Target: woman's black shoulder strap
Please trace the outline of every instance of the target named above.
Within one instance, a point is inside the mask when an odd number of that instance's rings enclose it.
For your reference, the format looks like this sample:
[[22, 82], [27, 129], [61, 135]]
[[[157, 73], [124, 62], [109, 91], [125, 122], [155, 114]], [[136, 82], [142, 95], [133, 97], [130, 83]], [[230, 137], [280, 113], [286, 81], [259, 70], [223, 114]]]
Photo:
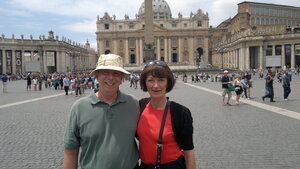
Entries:
[[150, 99], [151, 98], [144, 98], [140, 100], [139, 99], [140, 113], [142, 113], [148, 103], [149, 103]]

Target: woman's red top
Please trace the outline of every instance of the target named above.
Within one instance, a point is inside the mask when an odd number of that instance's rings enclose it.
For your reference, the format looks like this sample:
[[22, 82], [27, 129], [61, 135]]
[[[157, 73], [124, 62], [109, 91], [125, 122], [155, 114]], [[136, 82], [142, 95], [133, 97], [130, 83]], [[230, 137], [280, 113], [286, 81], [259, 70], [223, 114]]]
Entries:
[[[139, 139], [139, 150], [141, 159], [143, 163], [147, 164], [151, 164], [155, 165], [156, 161], [157, 153], [156, 146], [158, 142], [159, 133], [163, 115], [165, 110], [160, 110], [153, 108], [149, 102], [146, 106], [142, 114], [138, 123], [137, 132]], [[162, 139], [163, 145], [162, 153], [161, 164], [170, 163], [168, 162], [176, 161], [183, 153], [180, 149], [175, 139], [172, 127], [171, 117], [169, 108], [167, 115]]]

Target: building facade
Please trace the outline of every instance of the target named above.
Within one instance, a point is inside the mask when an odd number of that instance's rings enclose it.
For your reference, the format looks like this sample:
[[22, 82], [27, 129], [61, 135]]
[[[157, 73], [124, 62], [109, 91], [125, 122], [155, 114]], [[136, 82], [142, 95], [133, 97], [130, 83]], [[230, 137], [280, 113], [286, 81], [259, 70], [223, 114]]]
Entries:
[[238, 3], [238, 12], [234, 18], [224, 21], [220, 26], [214, 29], [224, 29], [223, 34], [218, 36], [212, 36], [221, 40], [211, 45], [212, 57], [212, 64], [221, 67], [235, 68], [242, 70], [276, 68], [284, 69], [289, 68], [294, 69], [300, 66], [300, 8], [296, 7], [281, 5], [263, 3], [247, 2]]
[[95, 67], [97, 57], [95, 52], [90, 46], [88, 42], [84, 45], [79, 44], [63, 37], [59, 41], [58, 36], [54, 37], [53, 31], [49, 31], [49, 37], [42, 35], [37, 39], [33, 39], [31, 35], [29, 39], [24, 39], [23, 34], [19, 39], [14, 37], [14, 35], [10, 38], [6, 38], [4, 34], [1, 35], [0, 40], [0, 74], [24, 74], [28, 72], [41, 72], [45, 73], [62, 72], [67, 72], [74, 71], [91, 69]]
[[[166, 1], [162, 0], [153, 0], [154, 38], [155, 45], [154, 43], [155, 50], [154, 54], [156, 59], [168, 62], [172, 69], [180, 70], [195, 69], [200, 61], [205, 62], [209, 61], [209, 22], [208, 13], [204, 14], [200, 9], [195, 13], [191, 12], [190, 17], [183, 17], [181, 13], [178, 13], [178, 18], [173, 18], [170, 8]], [[135, 18], [131, 19], [126, 14], [123, 20], [116, 19], [115, 15], [110, 16], [107, 12], [103, 17], [97, 17], [97, 32], [96, 32], [98, 52], [99, 55], [109, 52], [120, 55], [123, 59], [125, 66], [128, 70], [140, 70], [144, 63], [144, 50], [145, 36], [144, 32], [145, 26], [145, 5], [143, 2]]]

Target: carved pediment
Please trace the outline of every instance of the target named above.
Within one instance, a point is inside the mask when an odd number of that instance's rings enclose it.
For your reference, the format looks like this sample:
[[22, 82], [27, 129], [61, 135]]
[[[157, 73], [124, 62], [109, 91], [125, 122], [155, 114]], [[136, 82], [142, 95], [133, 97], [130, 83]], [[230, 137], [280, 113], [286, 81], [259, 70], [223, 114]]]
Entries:
[[103, 18], [102, 16], [101, 20], [109, 21], [112, 20], [112, 19], [108, 13], [106, 12], [105, 11]]

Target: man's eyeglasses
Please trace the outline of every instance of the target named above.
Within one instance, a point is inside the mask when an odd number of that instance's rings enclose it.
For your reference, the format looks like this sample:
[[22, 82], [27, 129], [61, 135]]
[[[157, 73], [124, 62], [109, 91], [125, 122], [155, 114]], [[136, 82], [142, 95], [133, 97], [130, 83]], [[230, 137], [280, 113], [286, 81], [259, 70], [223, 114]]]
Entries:
[[167, 67], [168, 66], [166, 62], [158, 60], [159, 61], [151, 61], [147, 63], [146, 63], [145, 67], [147, 67], [153, 65], [158, 65], [163, 67]]

